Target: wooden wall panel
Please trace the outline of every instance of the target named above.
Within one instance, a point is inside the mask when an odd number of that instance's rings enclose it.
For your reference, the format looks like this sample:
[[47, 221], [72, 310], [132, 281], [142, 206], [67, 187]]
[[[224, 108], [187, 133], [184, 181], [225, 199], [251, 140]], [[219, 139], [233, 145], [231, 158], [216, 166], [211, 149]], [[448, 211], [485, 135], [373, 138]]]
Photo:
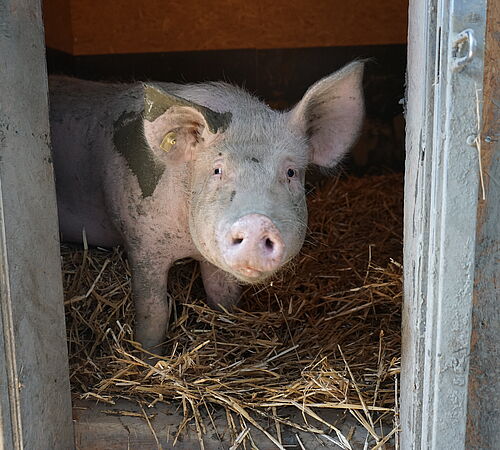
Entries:
[[72, 54], [73, 50], [73, 41], [70, 5], [70, 0], [43, 0], [43, 18], [45, 30], [45, 38], [47, 46]]
[[[393, 44], [404, 43], [406, 39], [408, 4], [406, 0], [387, 0], [381, 3], [370, 0], [352, 0], [348, 2], [336, 0], [229, 0], [151, 0], [147, 1], [127, 0], [103, 0], [99, 2], [80, 0], [45, 0], [45, 10], [48, 46], [65, 51], [71, 47], [73, 55], [161, 52], [221, 49], [266, 48], [292, 48], [359, 45]], [[55, 28], [68, 26], [62, 17], [55, 19], [51, 16], [63, 13], [65, 8], [53, 7], [62, 1], [70, 5], [70, 26], [72, 33], [55, 31]], [[69, 37], [72, 44], [60, 41]]]

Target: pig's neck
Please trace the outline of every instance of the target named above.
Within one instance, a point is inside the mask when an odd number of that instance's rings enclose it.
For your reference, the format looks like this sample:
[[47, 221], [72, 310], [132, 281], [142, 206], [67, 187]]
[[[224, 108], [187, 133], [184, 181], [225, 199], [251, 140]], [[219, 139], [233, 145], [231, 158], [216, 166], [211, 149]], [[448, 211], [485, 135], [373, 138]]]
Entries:
[[166, 164], [157, 160], [152, 151], [142, 138], [141, 114], [123, 114], [115, 127], [113, 139], [116, 151], [124, 165], [124, 170], [129, 180], [125, 185], [116, 182], [116, 176], [108, 177], [114, 181], [109, 186], [115, 211], [115, 217], [119, 217], [123, 222], [120, 226], [123, 238], [128, 248], [143, 258], [154, 260], [167, 257], [172, 261], [187, 257], [201, 259], [189, 231], [189, 188], [190, 174], [188, 165], [181, 162]]
[[141, 245], [151, 248], [157, 248], [167, 253], [172, 262], [179, 259], [190, 257], [200, 260], [200, 255], [192, 239], [189, 229], [189, 202], [187, 185], [189, 175], [187, 167], [179, 167], [175, 166], [165, 168], [152, 195], [146, 198], [141, 195], [137, 196], [137, 205], [136, 210], [140, 213], [133, 218], [137, 225], [137, 231], [140, 235]]

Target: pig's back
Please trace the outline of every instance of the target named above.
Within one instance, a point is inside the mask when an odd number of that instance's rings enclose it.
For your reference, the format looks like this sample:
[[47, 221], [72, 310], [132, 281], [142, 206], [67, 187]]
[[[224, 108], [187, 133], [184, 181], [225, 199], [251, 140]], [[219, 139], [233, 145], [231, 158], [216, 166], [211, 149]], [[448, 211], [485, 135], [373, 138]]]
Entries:
[[141, 86], [137, 84], [133, 85], [100, 83], [63, 77], [50, 77], [49, 82], [51, 137], [58, 203], [60, 227], [64, 241], [80, 242], [82, 238], [82, 229], [85, 228], [88, 241], [91, 245], [111, 246], [121, 243], [121, 238], [110, 220], [103, 187], [103, 181], [112, 151], [112, 139], [113, 125], [124, 112], [139, 111], [142, 106]]
[[51, 119], [61, 120], [69, 116], [85, 120], [98, 116], [101, 120], [105, 118], [115, 118], [125, 110], [142, 108], [142, 93], [143, 89], [140, 83], [129, 84], [96, 82], [63, 76], [50, 76], [49, 81], [49, 90]]

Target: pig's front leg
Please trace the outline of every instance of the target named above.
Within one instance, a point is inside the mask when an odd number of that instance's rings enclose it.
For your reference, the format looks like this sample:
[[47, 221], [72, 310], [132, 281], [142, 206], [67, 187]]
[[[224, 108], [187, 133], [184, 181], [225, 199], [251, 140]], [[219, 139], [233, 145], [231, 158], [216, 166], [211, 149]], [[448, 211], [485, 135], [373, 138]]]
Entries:
[[168, 272], [172, 262], [168, 259], [129, 252], [129, 258], [132, 274], [132, 289], [135, 307], [135, 339], [141, 343], [143, 348], [154, 353], [161, 354], [162, 350], [160, 344], [165, 341], [172, 304], [167, 292], [167, 284]]
[[218, 309], [222, 306], [224, 308], [229, 310], [238, 303], [241, 293], [241, 286], [225, 272], [210, 263], [206, 261], [201, 261], [200, 265], [203, 282], [209, 305], [213, 308]]

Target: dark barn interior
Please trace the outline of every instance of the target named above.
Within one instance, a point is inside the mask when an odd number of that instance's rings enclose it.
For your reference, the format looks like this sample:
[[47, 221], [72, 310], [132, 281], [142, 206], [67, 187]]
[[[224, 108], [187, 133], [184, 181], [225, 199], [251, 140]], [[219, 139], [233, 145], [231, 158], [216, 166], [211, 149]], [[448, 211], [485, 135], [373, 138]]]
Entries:
[[364, 78], [366, 109], [365, 128], [358, 146], [351, 153], [353, 169], [358, 173], [377, 172], [385, 170], [402, 171], [404, 162], [404, 129], [403, 104], [406, 58], [407, 3], [394, 1], [380, 5], [363, 0], [348, 6], [329, 1], [310, 3], [305, 1], [283, 2], [261, 1], [250, 7], [240, 1], [204, 2], [203, 7], [194, 1], [184, 3], [181, 11], [163, 11], [157, 15], [153, 11], [166, 9], [162, 2], [123, 2], [117, 7], [111, 2], [102, 2], [97, 9], [88, 2], [78, 2], [47, 0], [43, 3], [46, 30], [48, 73], [65, 74], [85, 79], [117, 81], [150, 80], [189, 83], [207, 81], [225, 81], [242, 86], [277, 109], [288, 109], [296, 103], [311, 84], [355, 59], [369, 59]]

